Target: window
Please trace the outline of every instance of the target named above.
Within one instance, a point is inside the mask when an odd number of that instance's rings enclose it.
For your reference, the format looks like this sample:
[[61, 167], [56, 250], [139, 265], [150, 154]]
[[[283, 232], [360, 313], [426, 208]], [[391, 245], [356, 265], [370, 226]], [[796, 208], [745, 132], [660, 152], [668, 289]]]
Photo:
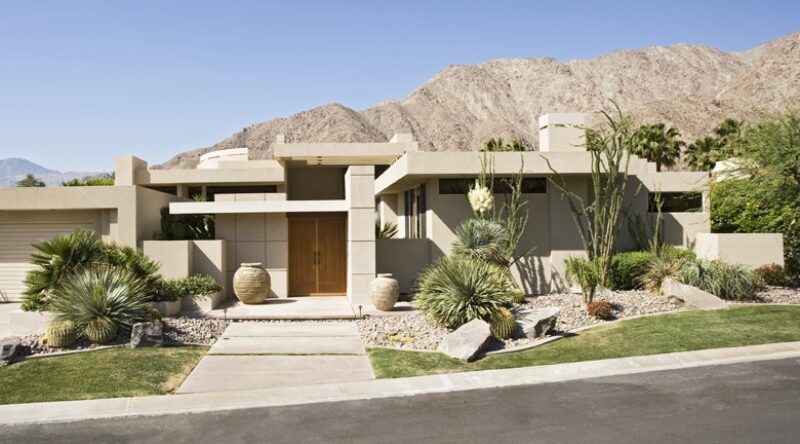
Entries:
[[406, 226], [406, 238], [413, 239], [426, 238], [425, 224], [426, 202], [426, 190], [425, 183], [404, 193], [404, 218]]
[[[456, 178], [454, 179], [439, 179], [439, 194], [466, 194], [475, 183], [475, 179], [465, 178]], [[522, 187], [523, 194], [541, 194], [547, 192], [547, 182], [545, 178], [523, 178]], [[494, 192], [500, 194], [510, 193], [510, 187], [508, 186], [507, 179], [495, 178], [493, 186]]]
[[649, 193], [648, 201], [648, 208], [649, 212], [654, 213], [658, 212], [658, 204], [657, 200], [659, 194], [662, 204], [661, 211], [665, 213], [698, 212], [703, 212], [702, 194], [699, 192], [663, 192], [663, 193]]

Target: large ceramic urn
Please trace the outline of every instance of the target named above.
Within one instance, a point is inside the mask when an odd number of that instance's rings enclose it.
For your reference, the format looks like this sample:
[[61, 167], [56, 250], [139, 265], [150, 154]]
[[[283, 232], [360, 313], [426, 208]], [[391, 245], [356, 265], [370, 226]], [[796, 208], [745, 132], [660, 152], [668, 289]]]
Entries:
[[391, 273], [386, 273], [382, 274], [378, 274], [377, 277], [370, 282], [369, 289], [370, 294], [373, 304], [378, 310], [385, 311], [391, 311], [397, 302], [399, 297], [399, 285], [397, 280], [393, 278]]
[[267, 298], [269, 294], [271, 282], [267, 271], [263, 268], [261, 263], [242, 263], [234, 276], [233, 281], [234, 293], [241, 302], [245, 304], [259, 304], [264, 302]]

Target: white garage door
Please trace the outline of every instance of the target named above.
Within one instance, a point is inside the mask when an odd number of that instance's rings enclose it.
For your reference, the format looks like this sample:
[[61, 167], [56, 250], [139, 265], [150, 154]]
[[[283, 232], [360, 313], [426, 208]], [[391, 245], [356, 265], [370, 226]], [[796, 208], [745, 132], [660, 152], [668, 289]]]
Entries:
[[0, 222], [0, 301], [19, 301], [24, 289], [24, 281], [26, 273], [33, 267], [29, 264], [30, 256], [33, 250], [32, 244], [44, 240], [49, 240], [61, 234], [68, 233], [80, 228], [95, 230], [94, 221], [80, 222], [76, 221], [62, 222], [37, 222], [18, 222], [8, 223]]

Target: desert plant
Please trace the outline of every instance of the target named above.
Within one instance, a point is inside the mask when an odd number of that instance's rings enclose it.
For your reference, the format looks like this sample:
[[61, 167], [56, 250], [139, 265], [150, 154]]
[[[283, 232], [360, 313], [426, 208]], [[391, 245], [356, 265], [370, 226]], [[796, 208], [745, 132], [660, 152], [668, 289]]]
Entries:
[[525, 303], [525, 295], [523, 290], [519, 288], [514, 287], [509, 290], [509, 298], [512, 304], [521, 304]]
[[606, 301], [593, 301], [587, 305], [587, 313], [591, 316], [597, 319], [607, 320], [613, 317], [612, 307], [610, 303]]
[[656, 255], [650, 251], [632, 251], [618, 253], [612, 256], [610, 270], [610, 288], [617, 290], [629, 290], [641, 288], [641, 283], [640, 278], [646, 273], [649, 263]]
[[727, 300], [745, 300], [753, 298], [757, 292], [763, 288], [763, 284], [755, 272], [741, 265], [730, 264], [717, 260], [712, 261], [704, 260], [698, 260], [689, 263], [683, 270], [682, 275], [683, 282]]
[[493, 336], [499, 339], [508, 339], [513, 337], [516, 329], [516, 320], [514, 314], [508, 308], [502, 307], [490, 316], [489, 320], [490, 330]]
[[503, 138], [492, 138], [485, 142], [482, 148], [482, 151], [487, 152], [492, 152], [515, 151], [515, 152], [528, 150], [531, 146], [524, 140], [519, 138], [515, 139], [510, 143], [504, 143]]
[[44, 342], [48, 347], [57, 348], [64, 348], [74, 343], [78, 337], [78, 329], [73, 322], [64, 320], [66, 321], [53, 321], [46, 328], [44, 336]]
[[32, 174], [27, 174], [24, 178], [16, 182], [16, 187], [45, 187], [46, 185], [42, 180]]
[[199, 240], [214, 239], [215, 233], [215, 219], [213, 214], [189, 214], [185, 215], [177, 214], [171, 214], [168, 207], [163, 207], [160, 212], [161, 216], [161, 232], [155, 234], [155, 238], [163, 240]]
[[194, 274], [189, 276], [179, 279], [179, 287], [184, 296], [208, 296], [220, 291], [222, 288], [220, 284], [210, 275]]
[[509, 303], [508, 291], [510, 286], [506, 273], [502, 268], [490, 263], [463, 256], [449, 256], [432, 265], [421, 275], [414, 301], [415, 307], [428, 315], [432, 321], [450, 328], [456, 328], [476, 318], [486, 320], [501, 307]]
[[118, 330], [117, 323], [106, 317], [95, 317], [88, 322], [84, 330], [85, 336], [92, 342], [98, 344], [107, 344], [116, 338]]
[[397, 223], [388, 222], [383, 224], [378, 220], [376, 220], [375, 225], [375, 235], [376, 239], [389, 239], [393, 238], [397, 235], [398, 231]]
[[599, 285], [599, 274], [597, 265], [595, 261], [591, 261], [580, 257], [569, 257], [566, 262], [565, 278], [572, 284], [576, 284], [581, 288], [582, 296], [582, 302], [584, 307], [593, 301], [597, 289]]
[[680, 138], [680, 132], [675, 128], [669, 128], [663, 123], [656, 123], [658, 124], [644, 125], [640, 126], [632, 135], [632, 153], [647, 160], [656, 164], [656, 169], [659, 173], [663, 166], [670, 167], [675, 165], [676, 161], [680, 156], [681, 151], [685, 144]]
[[681, 280], [684, 268], [688, 262], [686, 258], [682, 256], [673, 254], [664, 254], [660, 255], [654, 255], [647, 264], [645, 271], [638, 279], [641, 286], [647, 290], [655, 294], [662, 294], [662, 288], [663, 284], [666, 279]]
[[776, 264], [771, 264], [758, 267], [754, 271], [758, 277], [765, 285], [774, 286], [785, 286], [789, 285], [789, 279], [783, 266]]
[[115, 183], [114, 174], [102, 174], [95, 176], [86, 176], [80, 179], [76, 178], [66, 181], [62, 181], [61, 185], [65, 187], [84, 186], [113, 186]]
[[549, 159], [544, 158], [554, 177], [549, 180], [567, 199], [579, 235], [589, 260], [595, 269], [597, 283], [602, 287], [608, 287], [610, 262], [613, 249], [620, 228], [619, 217], [622, 212], [628, 181], [628, 169], [633, 142], [631, 117], [623, 114], [615, 103], [617, 116], [602, 111], [607, 123], [598, 130], [585, 130], [585, 145], [591, 156], [591, 198], [588, 202], [568, 186], [565, 177], [552, 168]]
[[87, 269], [70, 276], [65, 282], [54, 291], [50, 307], [55, 314], [55, 319], [72, 321], [79, 329], [85, 329], [91, 321], [100, 318], [107, 318], [120, 328], [127, 329], [134, 323], [142, 320], [145, 316], [149, 297], [143, 281], [125, 269], [102, 266]]
[[464, 256], [502, 266], [508, 266], [508, 260], [505, 255], [507, 243], [507, 235], [504, 227], [495, 221], [471, 218], [466, 220], [455, 229], [456, 238], [451, 245], [451, 254], [458, 256]]

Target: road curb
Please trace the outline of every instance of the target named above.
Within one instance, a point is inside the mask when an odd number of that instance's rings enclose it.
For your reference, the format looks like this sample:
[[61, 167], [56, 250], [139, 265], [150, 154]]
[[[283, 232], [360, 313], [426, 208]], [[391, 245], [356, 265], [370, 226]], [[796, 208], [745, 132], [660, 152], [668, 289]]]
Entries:
[[263, 390], [190, 394], [7, 405], [0, 406], [0, 424], [5, 425], [75, 421], [89, 419], [163, 415], [322, 403], [330, 402], [363, 400], [536, 384], [687, 368], [793, 358], [800, 358], [800, 342], [783, 343], [705, 350], [531, 367], [471, 372], [357, 382], [294, 387], [285, 387]]

